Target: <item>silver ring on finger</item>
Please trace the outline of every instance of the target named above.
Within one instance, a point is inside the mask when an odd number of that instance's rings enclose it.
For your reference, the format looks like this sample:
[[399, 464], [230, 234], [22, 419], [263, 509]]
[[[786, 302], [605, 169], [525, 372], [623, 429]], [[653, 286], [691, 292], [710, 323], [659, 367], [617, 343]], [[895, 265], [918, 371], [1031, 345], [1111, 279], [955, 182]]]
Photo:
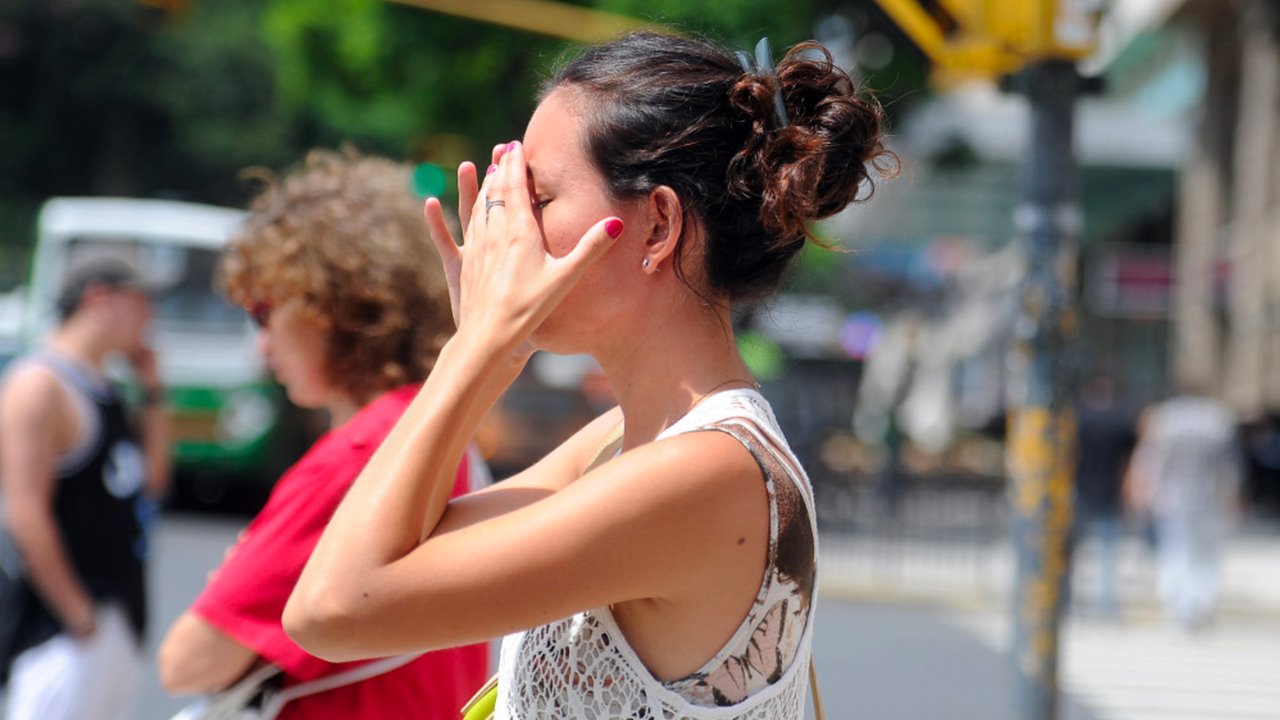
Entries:
[[490, 211], [495, 207], [505, 207], [505, 201], [501, 200], [492, 200], [486, 197], [484, 200], [485, 212], [485, 218], [487, 223]]

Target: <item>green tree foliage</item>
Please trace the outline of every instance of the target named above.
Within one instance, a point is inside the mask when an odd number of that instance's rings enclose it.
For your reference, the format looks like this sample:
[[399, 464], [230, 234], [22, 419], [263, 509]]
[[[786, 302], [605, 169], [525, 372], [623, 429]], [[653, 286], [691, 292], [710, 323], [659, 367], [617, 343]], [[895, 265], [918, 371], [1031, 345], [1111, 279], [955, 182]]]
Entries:
[[133, 0], [18, 0], [0, 5], [0, 175], [0, 289], [21, 280], [34, 212], [45, 198], [56, 195], [118, 195], [178, 197], [230, 204], [243, 203], [244, 187], [237, 179], [238, 170], [250, 164], [279, 165], [296, 158], [304, 124], [275, 98], [271, 50], [258, 39], [262, 11], [253, 0], [195, 3], [185, 17], [168, 19]]
[[183, 23], [155, 17], [132, 0], [83, 0], [79, 2], [26, 2], [8, 6], [0, 17], [0, 27], [11, 40], [7, 54], [0, 57], [0, 133], [7, 151], [0, 155], [0, 192], [10, 195], [166, 193], [226, 198], [237, 168], [250, 163], [280, 161], [293, 138], [294, 117], [275, 104], [270, 52], [262, 43], [243, 40], [256, 37], [261, 14], [253, 2], [197, 3]]
[[680, 31], [706, 37], [731, 46], [751, 50], [761, 36], [769, 36], [776, 53], [781, 53], [784, 48], [812, 36], [815, 9], [813, 0], [738, 0], [731, 2], [708, 0], [600, 0], [593, 4], [598, 8], [671, 27]]
[[270, 0], [264, 21], [265, 38], [274, 51], [280, 98], [315, 123], [315, 139], [323, 145], [351, 140], [363, 147], [452, 165], [465, 157], [483, 159], [491, 145], [518, 137], [533, 106], [538, 83], [559, 56], [564, 44], [556, 40], [377, 0], [336, 0], [319, 4], [309, 0]]

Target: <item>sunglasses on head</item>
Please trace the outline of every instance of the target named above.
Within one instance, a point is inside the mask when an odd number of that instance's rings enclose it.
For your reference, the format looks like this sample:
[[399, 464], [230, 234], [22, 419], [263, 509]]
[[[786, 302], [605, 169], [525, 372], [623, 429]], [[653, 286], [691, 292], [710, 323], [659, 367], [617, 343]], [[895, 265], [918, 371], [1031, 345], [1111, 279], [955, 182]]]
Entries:
[[268, 325], [273, 308], [270, 303], [260, 301], [244, 308], [254, 324], [260, 328], [264, 328]]

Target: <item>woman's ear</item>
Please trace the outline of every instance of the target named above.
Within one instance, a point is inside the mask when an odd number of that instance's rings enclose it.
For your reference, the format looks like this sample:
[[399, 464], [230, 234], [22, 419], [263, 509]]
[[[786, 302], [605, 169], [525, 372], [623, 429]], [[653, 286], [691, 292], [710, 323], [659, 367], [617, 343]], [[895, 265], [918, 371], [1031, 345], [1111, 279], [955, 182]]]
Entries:
[[642, 268], [645, 273], [652, 274], [673, 263], [675, 254], [679, 249], [684, 230], [684, 217], [683, 206], [678, 196], [673, 189], [667, 186], [659, 186], [648, 195], [648, 212], [647, 216], [649, 235], [645, 242]]

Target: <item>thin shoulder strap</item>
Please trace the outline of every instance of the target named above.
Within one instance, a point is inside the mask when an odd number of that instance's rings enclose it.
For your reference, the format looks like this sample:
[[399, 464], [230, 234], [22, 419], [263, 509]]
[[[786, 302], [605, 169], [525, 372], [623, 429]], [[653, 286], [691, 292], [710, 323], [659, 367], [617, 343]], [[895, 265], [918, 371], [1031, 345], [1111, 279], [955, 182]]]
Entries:
[[423, 656], [421, 652], [390, 657], [365, 664], [349, 670], [286, 688], [269, 701], [275, 711], [290, 701], [364, 681], [396, 670]]
[[37, 351], [26, 356], [26, 360], [44, 367], [49, 370], [67, 385], [94, 399], [104, 397], [105, 389], [101, 384], [97, 383], [81, 368], [63, 358], [51, 353]]

